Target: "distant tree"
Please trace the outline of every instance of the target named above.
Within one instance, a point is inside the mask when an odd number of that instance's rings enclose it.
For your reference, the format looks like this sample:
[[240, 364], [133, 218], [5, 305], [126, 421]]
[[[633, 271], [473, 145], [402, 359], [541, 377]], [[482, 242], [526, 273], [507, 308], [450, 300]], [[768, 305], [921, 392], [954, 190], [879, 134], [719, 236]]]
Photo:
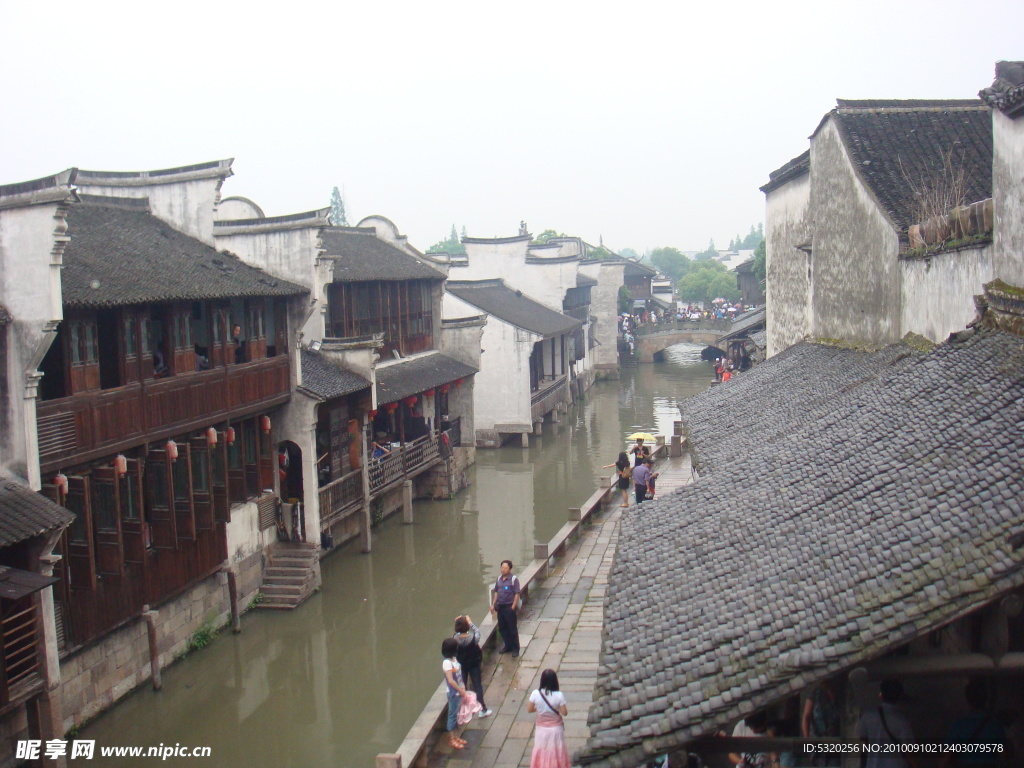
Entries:
[[588, 245], [586, 247], [586, 257], [601, 260], [611, 259], [613, 255], [605, 246], [598, 246], [596, 247]]
[[654, 249], [650, 254], [650, 260], [653, 265], [675, 283], [691, 270], [691, 260], [675, 247], [667, 246]]
[[678, 287], [680, 298], [685, 301], [702, 301], [709, 304], [714, 298], [722, 297], [729, 301], [735, 301], [739, 299], [740, 295], [735, 274], [724, 270], [699, 268], [689, 273], [680, 280]]
[[618, 312], [621, 313], [630, 311], [632, 306], [632, 300], [628, 290], [624, 285], [619, 287], [617, 305], [618, 303]]
[[336, 185], [332, 191], [330, 204], [331, 212], [331, 223], [337, 226], [348, 226], [344, 203], [339, 189]]
[[763, 223], [759, 223], [757, 229], [752, 225], [746, 238], [741, 241], [737, 237], [737, 248], [734, 250], [749, 250], [756, 249], [759, 243], [764, 240]]
[[628, 258], [632, 260], [636, 260], [640, 259], [640, 254], [635, 250], [631, 248], [627, 247], [619, 250], [618, 254], [623, 257]]
[[551, 239], [557, 237], [566, 237], [565, 233], [560, 233], [553, 229], [546, 229], [532, 240], [532, 244], [546, 244]]
[[426, 252], [429, 253], [446, 253], [458, 255], [466, 253], [465, 248], [458, 237], [455, 224], [453, 222], [449, 236], [446, 240], [440, 241], [429, 247]]
[[763, 292], [766, 287], [766, 242], [763, 238], [755, 249], [754, 258], [752, 267], [754, 276], [758, 280]]
[[713, 239], [710, 239], [708, 249], [695, 255], [694, 260], [697, 261], [703, 261], [718, 257], [718, 252]]

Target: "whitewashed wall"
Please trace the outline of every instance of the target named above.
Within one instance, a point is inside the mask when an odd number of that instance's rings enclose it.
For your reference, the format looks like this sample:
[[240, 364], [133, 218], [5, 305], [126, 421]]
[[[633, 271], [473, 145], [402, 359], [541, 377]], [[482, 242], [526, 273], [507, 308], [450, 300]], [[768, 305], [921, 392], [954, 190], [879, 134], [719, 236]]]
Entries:
[[994, 274], [1008, 283], [1019, 286], [1024, 285], [1024, 117], [1012, 119], [997, 110], [993, 110], [993, 137], [994, 147], [993, 170], [994, 226]]
[[768, 346], [768, 356], [776, 354], [801, 340], [810, 330], [810, 282], [808, 277], [809, 257], [796, 247], [810, 241], [812, 229], [810, 214], [810, 174], [807, 173], [766, 194], [766, 287]]
[[993, 279], [993, 246], [988, 246], [939, 254], [927, 259], [901, 259], [903, 295], [901, 330], [903, 334], [910, 332], [922, 335], [936, 343], [944, 341], [950, 333], [961, 331], [976, 315], [973, 297], [982, 292], [983, 284]]

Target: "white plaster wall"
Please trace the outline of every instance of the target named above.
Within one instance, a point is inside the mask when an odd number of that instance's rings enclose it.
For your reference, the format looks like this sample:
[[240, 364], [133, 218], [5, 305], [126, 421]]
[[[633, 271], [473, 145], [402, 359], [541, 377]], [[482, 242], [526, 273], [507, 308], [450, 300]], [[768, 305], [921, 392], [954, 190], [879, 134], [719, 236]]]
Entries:
[[834, 121], [829, 119], [811, 140], [811, 204], [814, 232], [811, 270], [811, 334], [816, 337], [841, 339], [877, 345], [892, 343], [900, 338], [901, 316], [901, 272], [898, 261], [898, 238], [894, 228], [856, 173]]
[[976, 317], [973, 296], [981, 293], [983, 284], [993, 279], [993, 246], [940, 254], [928, 259], [902, 259], [901, 264], [903, 292], [902, 305], [901, 335], [911, 332], [919, 334], [937, 343], [944, 341], [950, 333], [961, 331]]
[[7, 387], [9, 402], [0, 405], [6, 412], [0, 416], [0, 467], [28, 480], [33, 489], [40, 488], [35, 413], [35, 378], [26, 374], [35, 371], [53, 340], [57, 321], [63, 319], [59, 267], [61, 246], [58, 241], [65, 236], [66, 226], [61, 205], [51, 203], [30, 206], [0, 209], [0, 300], [15, 319], [8, 329]]
[[590, 353], [592, 357], [592, 365], [607, 369], [618, 369], [617, 340], [618, 333], [617, 320], [618, 293], [624, 282], [624, 264], [620, 262], [596, 262], [598, 263], [581, 265], [580, 272], [599, 281], [598, 285], [591, 288], [591, 314], [597, 318], [595, 325], [595, 336], [599, 344]]
[[561, 313], [566, 292], [569, 288], [576, 287], [576, 278], [579, 267], [579, 261], [555, 262], [548, 263], [531, 262], [505, 281], [513, 290], [520, 290], [526, 295], [553, 310]]
[[305, 340], [323, 339], [325, 332], [325, 318], [326, 304], [324, 286], [332, 280], [332, 261], [319, 258], [321, 254], [319, 224], [306, 227], [271, 229], [248, 232], [235, 231], [216, 235], [216, 246], [218, 250], [226, 250], [237, 255], [246, 262], [280, 278], [300, 284], [310, 289], [311, 310], [303, 325], [299, 330]]
[[269, 544], [276, 539], [276, 529], [272, 527], [263, 532], [259, 531], [259, 511], [255, 502], [250, 501], [239, 504], [233, 504], [231, 510], [231, 521], [226, 526], [226, 536], [228, 561], [233, 563], [253, 554]]
[[994, 226], [994, 275], [1013, 285], [1024, 286], [1024, 116], [1012, 120], [1000, 111], [993, 110], [993, 135], [994, 147], [993, 170]]
[[315, 439], [316, 411], [320, 403], [303, 394], [293, 392], [292, 398], [279, 410], [279, 419], [274, 425], [275, 448], [282, 441], [292, 441], [300, 450], [304, 494], [303, 509], [305, 520], [306, 540], [319, 545], [320, 521], [321, 517], [319, 506], [318, 479], [316, 470], [317, 450]]
[[459, 267], [450, 274], [452, 280], [480, 280], [498, 278], [504, 279], [509, 286], [519, 281], [514, 278], [524, 270], [529, 240], [524, 240], [505, 243], [465, 243], [468, 264], [464, 267]]
[[810, 332], [810, 286], [807, 275], [807, 255], [795, 247], [809, 241], [811, 236], [810, 205], [811, 174], [806, 174], [766, 194], [766, 309], [768, 340], [768, 356], [776, 354], [796, 343]]
[[216, 210], [215, 217], [216, 221], [222, 221], [259, 218], [264, 218], [265, 215], [261, 208], [253, 201], [243, 197], [231, 197], [221, 201]]
[[168, 183], [110, 185], [111, 179], [104, 179], [102, 185], [91, 184], [89, 179], [80, 177], [77, 185], [80, 192], [95, 195], [134, 198], [148, 198], [152, 213], [175, 228], [211, 245], [214, 245], [213, 226], [223, 177], [194, 179]]
[[[533, 344], [540, 337], [512, 326], [490, 315], [483, 330], [481, 341], [480, 371], [474, 378], [474, 418], [476, 430], [494, 430], [496, 424], [514, 424], [528, 427], [532, 425], [529, 379], [529, 359]], [[467, 317], [480, 313], [479, 309], [470, 305], [447, 292], [442, 306], [445, 318]]]

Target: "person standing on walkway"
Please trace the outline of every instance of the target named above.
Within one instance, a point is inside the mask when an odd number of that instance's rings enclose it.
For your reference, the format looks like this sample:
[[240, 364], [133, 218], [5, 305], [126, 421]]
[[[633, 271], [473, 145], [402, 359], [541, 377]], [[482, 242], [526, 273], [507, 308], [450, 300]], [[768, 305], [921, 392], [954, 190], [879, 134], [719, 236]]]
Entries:
[[635, 498], [637, 504], [641, 504], [646, 498], [649, 491], [648, 482], [651, 474], [651, 470], [649, 460], [645, 460], [637, 465], [633, 470], [632, 476], [633, 478]]
[[448, 700], [448, 708], [447, 729], [449, 736], [449, 745], [454, 749], [464, 749], [467, 742], [457, 736], [456, 731], [458, 727], [458, 715], [461, 704], [462, 697], [466, 692], [462, 678], [461, 667], [457, 659], [458, 641], [453, 638], [446, 638], [442, 643], [441, 651], [444, 658], [442, 668], [447, 686]]
[[617, 486], [620, 490], [622, 495], [622, 502], [621, 507], [628, 507], [628, 492], [630, 481], [632, 474], [632, 469], [626, 452], [620, 452], [617, 460], [614, 464], [602, 466], [603, 470], [614, 466], [617, 470]]
[[646, 458], [650, 456], [650, 448], [644, 445], [644, 439], [638, 437], [635, 445], [630, 449], [629, 453], [635, 455], [635, 466], [640, 466]]
[[[871, 744], [879, 745], [896, 744], [912, 744], [915, 740], [910, 721], [897, 705], [903, 696], [903, 688], [901, 683], [894, 679], [886, 679], [880, 683], [880, 707], [862, 712], [858, 732], [859, 739]], [[917, 768], [917, 762], [912, 755], [901, 752], [887, 753], [880, 751], [869, 755], [866, 762], [866, 768]]]
[[467, 614], [455, 618], [455, 633], [453, 637], [459, 644], [456, 656], [462, 668], [463, 679], [466, 684], [472, 686], [481, 707], [478, 717], [483, 718], [490, 716], [492, 712], [485, 705], [483, 692], [481, 667], [483, 654], [479, 645], [480, 637], [480, 630], [469, 618]]
[[570, 760], [564, 736], [564, 718], [568, 713], [565, 696], [560, 692], [557, 676], [554, 670], [547, 669], [542, 672], [539, 688], [531, 693], [527, 706], [527, 712], [536, 714], [536, 724], [533, 749], [531, 757], [530, 768], [570, 768]]
[[518, 578], [511, 574], [513, 563], [509, 560], [503, 560], [501, 564], [501, 574], [497, 580], [493, 591], [490, 612], [496, 615], [499, 630], [504, 644], [499, 653], [510, 653], [514, 657], [518, 657], [520, 650], [516, 611], [518, 607], [521, 588]]

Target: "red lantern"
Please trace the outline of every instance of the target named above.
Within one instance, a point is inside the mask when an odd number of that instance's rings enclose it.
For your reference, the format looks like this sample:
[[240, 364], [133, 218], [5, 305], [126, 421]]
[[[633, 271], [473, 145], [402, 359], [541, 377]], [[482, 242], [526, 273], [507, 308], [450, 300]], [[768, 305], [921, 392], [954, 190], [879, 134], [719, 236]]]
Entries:
[[385, 404], [384, 408], [390, 415], [396, 410], [398, 406], [398, 402], [393, 402]]
[[234, 443], [236, 438], [235, 432], [234, 428], [229, 426], [226, 431], [226, 442], [230, 445]]
[[206, 432], [206, 438], [208, 447], [212, 448], [217, 445], [218, 439], [217, 431], [214, 427], [210, 427]]
[[113, 464], [117, 476], [122, 477], [127, 473], [127, 458], [122, 454], [118, 454], [115, 458]]
[[60, 473], [54, 477], [54, 484], [62, 495], [66, 495], [68, 490], [68, 477], [62, 473]]
[[269, 416], [266, 415], [262, 416], [260, 421], [262, 430], [266, 433], [270, 433], [271, 429], [271, 421]]
[[371, 420], [372, 419], [377, 415], [378, 411], [377, 409], [373, 409], [368, 412], [368, 416]]
[[464, 381], [464, 378], [458, 378], [454, 383], [456, 387], [457, 388], [461, 387]]
[[435, 390], [433, 389], [429, 389], [423, 393], [425, 397], [433, 397], [435, 394]]
[[413, 395], [408, 397], [403, 401], [407, 404], [407, 406], [411, 407], [415, 405], [417, 401], [417, 395]]
[[168, 440], [165, 446], [167, 456], [170, 461], [176, 461], [178, 457], [178, 447], [176, 443], [172, 440]]
[[448, 393], [450, 388], [450, 384], [446, 383], [441, 386], [440, 389], [442, 393], [446, 394]]

